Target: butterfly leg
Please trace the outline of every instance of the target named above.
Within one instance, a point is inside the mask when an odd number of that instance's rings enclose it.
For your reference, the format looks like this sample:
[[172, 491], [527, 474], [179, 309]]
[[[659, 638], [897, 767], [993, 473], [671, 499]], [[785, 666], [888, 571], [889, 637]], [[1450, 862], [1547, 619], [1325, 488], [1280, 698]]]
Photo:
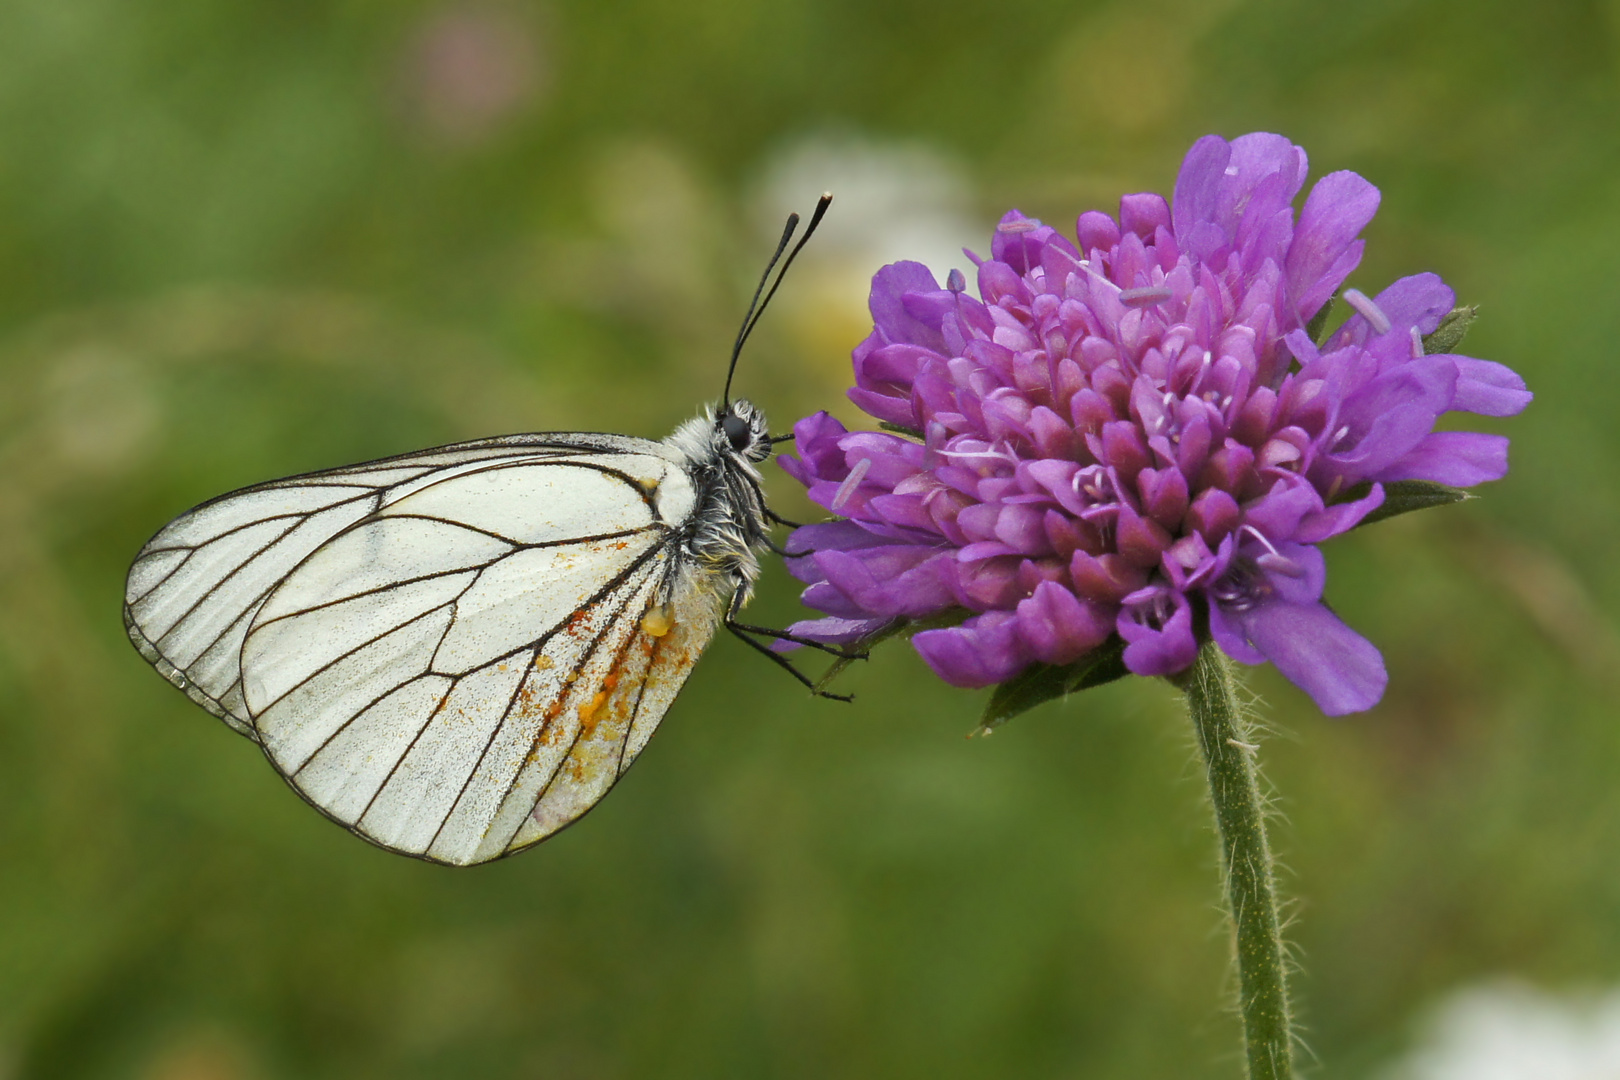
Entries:
[[809, 647], [841, 659], [850, 660], [863, 660], [869, 658], [869, 652], [846, 649], [783, 631], [741, 623], [728, 618], [726, 625], [734, 631], [740, 631]]
[[762, 542], [763, 546], [769, 551], [778, 556], [784, 559], [806, 557], [814, 552], [801, 552], [797, 553], [791, 552], [773, 542], [770, 538], [766, 537]]
[[747, 633], [778, 640], [782, 640], [813, 648], [842, 660], [869, 659], [869, 652], [845, 649], [785, 631], [742, 623], [736, 617], [748, 597], [740, 590], [733, 595], [724, 618], [725, 626], [734, 633]]
[[802, 523], [793, 521], [779, 515], [767, 507], [764, 510], [765, 516], [772, 522], [792, 528], [799, 528], [804, 527]]
[[853, 700], [850, 696], [833, 694], [825, 691], [796, 668], [788, 659], [759, 641], [752, 634], [778, 640], [787, 640], [823, 651], [843, 661], [867, 658], [868, 654], [842, 649], [786, 632], [739, 622], [736, 617], [748, 597], [742, 589], [734, 592], [722, 621], [728, 631], [788, 671], [816, 695], [844, 701]]
[[727, 618], [722, 625], [736, 637], [786, 671], [817, 696], [848, 703], [853, 700], [853, 695], [841, 695], [818, 689], [814, 682], [797, 668], [785, 657], [773, 651], [762, 643], [747, 635], [749, 629]]

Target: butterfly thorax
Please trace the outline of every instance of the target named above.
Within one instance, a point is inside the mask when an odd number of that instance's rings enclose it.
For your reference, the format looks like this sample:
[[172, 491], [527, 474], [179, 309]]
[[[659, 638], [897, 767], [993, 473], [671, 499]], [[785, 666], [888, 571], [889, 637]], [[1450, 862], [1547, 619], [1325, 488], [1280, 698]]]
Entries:
[[695, 509], [684, 529], [682, 548], [691, 559], [706, 570], [722, 577], [731, 590], [742, 592], [746, 600], [760, 571], [756, 551], [766, 546], [768, 529], [760, 475], [754, 464], [769, 455], [770, 444], [764, 416], [748, 402], [739, 400], [686, 422], [664, 441], [680, 457], [692, 482], [696, 497]]

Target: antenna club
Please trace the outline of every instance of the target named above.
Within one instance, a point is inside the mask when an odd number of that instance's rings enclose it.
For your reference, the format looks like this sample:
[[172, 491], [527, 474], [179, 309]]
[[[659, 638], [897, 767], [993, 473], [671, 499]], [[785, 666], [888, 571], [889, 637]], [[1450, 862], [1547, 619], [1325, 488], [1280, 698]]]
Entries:
[[[782, 256], [798, 227], [800, 216], [795, 212], [789, 214], [781, 238], [758, 283], [733, 346], [722, 396], [722, 413], [729, 409], [730, 401], [729, 395], [731, 383], [742, 348], [779, 287], [788, 269], [816, 230], [832, 201], [832, 194], [824, 192], [819, 200], [803, 235], [783, 261]], [[780, 259], [780, 270], [767, 292], [765, 287]]]

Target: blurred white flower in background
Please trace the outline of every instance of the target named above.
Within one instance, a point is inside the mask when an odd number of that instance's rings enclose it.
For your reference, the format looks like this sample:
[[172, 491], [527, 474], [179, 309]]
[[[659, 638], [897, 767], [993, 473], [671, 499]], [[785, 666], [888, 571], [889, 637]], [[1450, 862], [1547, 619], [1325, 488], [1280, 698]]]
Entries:
[[1551, 994], [1514, 981], [1463, 989], [1442, 1002], [1429, 1017], [1418, 1047], [1384, 1074], [1380, 1080], [1620, 1080], [1620, 988], [1603, 994]]
[[[777, 236], [788, 211], [807, 212], [824, 190], [835, 194], [835, 209], [819, 230], [815, 256], [820, 262], [839, 256], [883, 264], [904, 258], [925, 263], [942, 279], [952, 267], [972, 268], [962, 252], [963, 246], [987, 247], [988, 233], [970, 217], [971, 187], [961, 167], [938, 150], [917, 142], [886, 142], [851, 134], [806, 136], [781, 148], [765, 163], [755, 204], [755, 218], [764, 235]], [[861, 282], [861, 297], [864, 302], [865, 281]]]
[[823, 192], [832, 192], [836, 200], [813, 241], [799, 257], [791, 284], [775, 300], [800, 345], [840, 386], [848, 383], [849, 352], [871, 329], [866, 300], [872, 276], [883, 264], [904, 259], [925, 263], [942, 284], [951, 268], [962, 268], [971, 282], [973, 267], [961, 249], [988, 252], [992, 221], [979, 222], [973, 212], [973, 188], [962, 167], [941, 151], [916, 141], [892, 142], [844, 133], [809, 135], [780, 147], [762, 165], [752, 201], [752, 215], [761, 237], [774, 242], [789, 211], [807, 215]]

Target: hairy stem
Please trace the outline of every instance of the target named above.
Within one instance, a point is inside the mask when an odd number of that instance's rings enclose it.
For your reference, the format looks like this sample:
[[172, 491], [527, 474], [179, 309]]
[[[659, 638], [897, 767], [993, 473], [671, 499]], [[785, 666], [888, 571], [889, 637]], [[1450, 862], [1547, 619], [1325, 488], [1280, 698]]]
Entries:
[[1271, 852], [1268, 843], [1255, 761], [1257, 751], [1235, 695], [1235, 679], [1229, 662], [1213, 642], [1204, 644], [1192, 669], [1178, 681], [1186, 695], [1207, 774], [1221, 844], [1240, 981], [1240, 1012], [1244, 1024], [1249, 1080], [1293, 1080], [1291, 1022]]

